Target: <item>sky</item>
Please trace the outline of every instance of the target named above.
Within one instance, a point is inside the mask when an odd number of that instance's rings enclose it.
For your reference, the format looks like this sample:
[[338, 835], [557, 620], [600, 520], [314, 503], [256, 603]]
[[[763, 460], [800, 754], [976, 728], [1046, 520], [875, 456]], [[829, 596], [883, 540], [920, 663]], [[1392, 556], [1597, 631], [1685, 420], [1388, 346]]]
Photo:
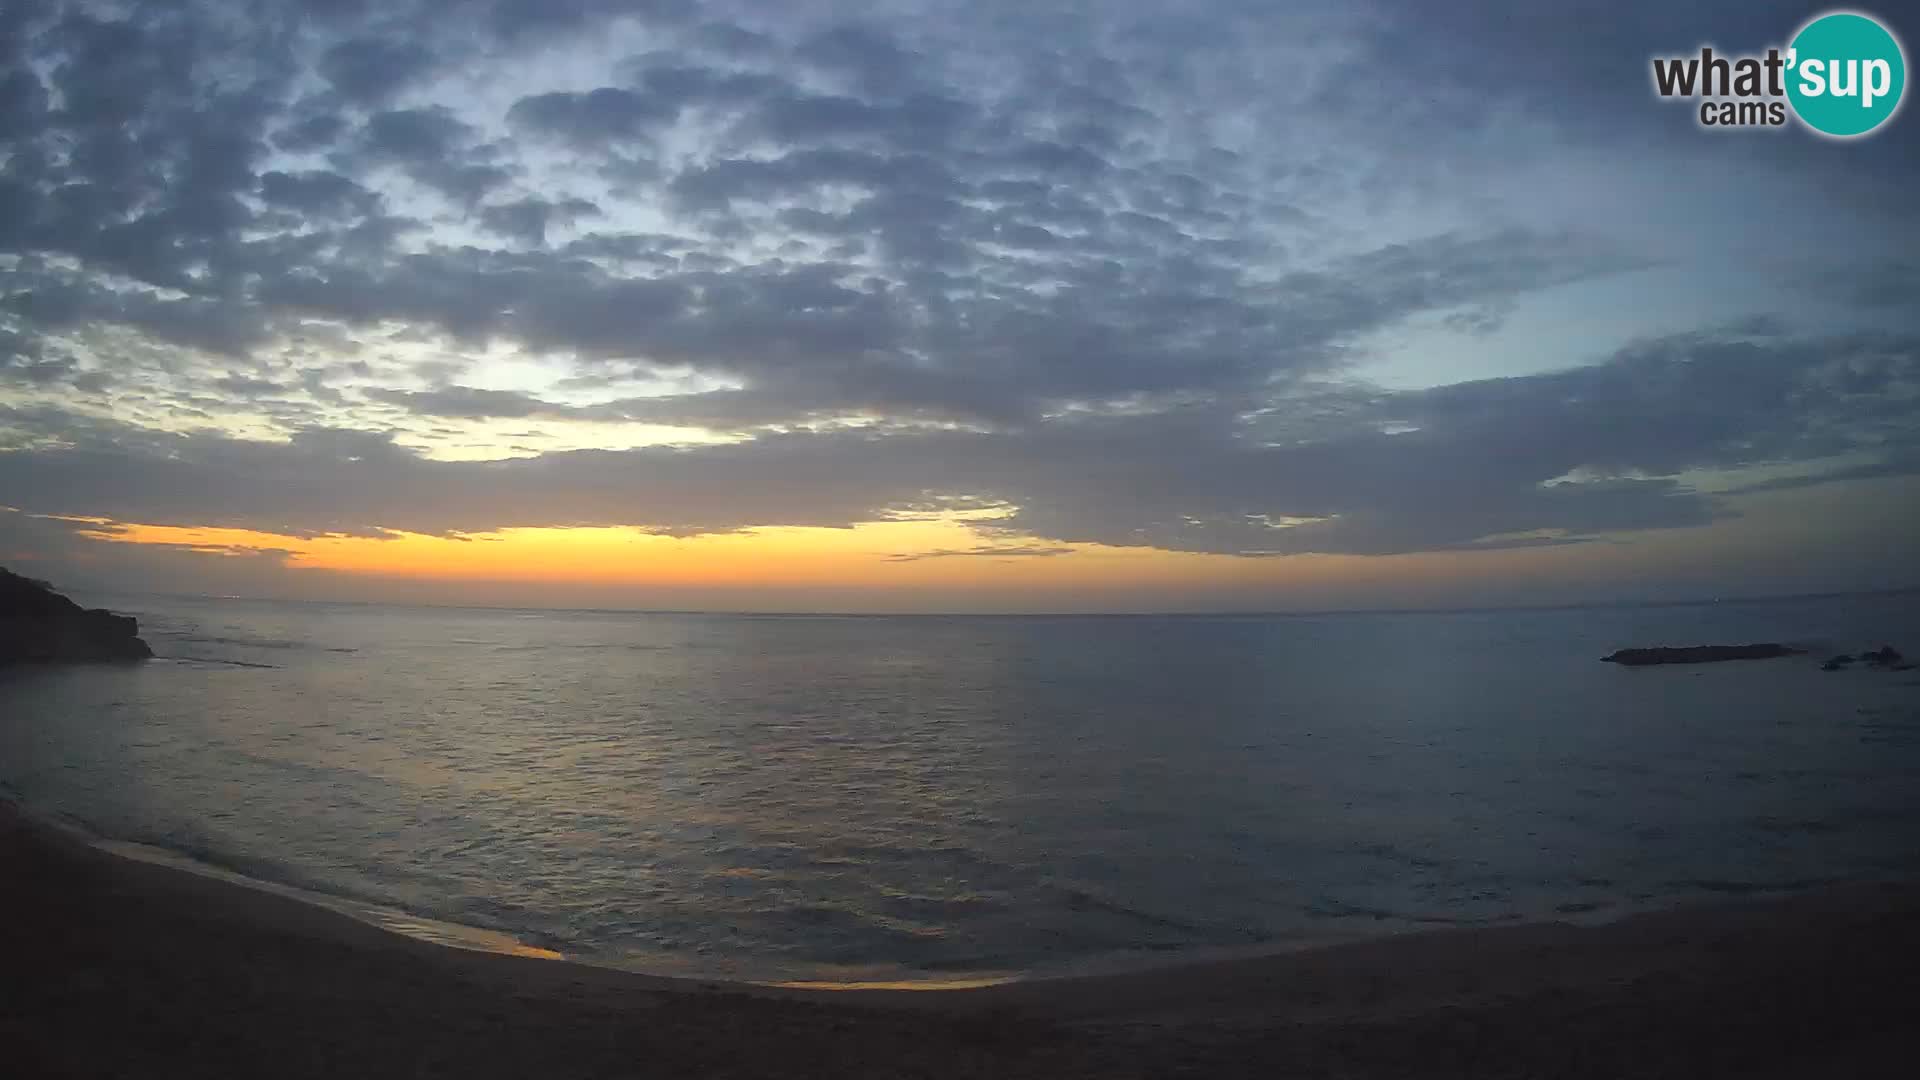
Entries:
[[1489, 606], [1780, 594], [1920, 585], [1920, 124], [1909, 109], [1866, 139], [1831, 141], [1805, 129], [1703, 130], [1691, 106], [1652, 94], [1651, 57], [1781, 46], [1821, 6], [1759, 2], [1224, 2], [697, 3], [692, 0], [211, 0], [126, 4], [10, 0], [0, 28], [0, 563], [71, 587], [397, 602], [747, 610], [1150, 611]]

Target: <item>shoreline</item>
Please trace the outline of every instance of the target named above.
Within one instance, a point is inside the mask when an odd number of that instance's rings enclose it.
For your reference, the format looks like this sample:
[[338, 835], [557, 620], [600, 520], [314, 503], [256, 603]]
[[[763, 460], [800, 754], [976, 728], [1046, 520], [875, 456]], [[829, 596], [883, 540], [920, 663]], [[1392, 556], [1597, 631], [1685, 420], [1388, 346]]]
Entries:
[[9, 822], [112, 857], [163, 868], [239, 889], [257, 892], [312, 907], [411, 941], [479, 954], [536, 958], [644, 978], [678, 980], [701, 986], [819, 990], [894, 989], [906, 991], [929, 991], [979, 987], [1029, 979], [1028, 973], [1016, 971], [961, 972], [951, 979], [943, 976], [883, 978], [878, 971], [859, 978], [770, 977], [754, 978], [720, 973], [651, 969], [638, 963], [609, 963], [539, 945], [506, 931], [452, 922], [399, 908], [255, 876], [165, 846], [105, 836], [79, 820], [30, 808], [0, 785], [0, 824]]
[[891, 988], [808, 989], [648, 975], [588, 964], [465, 950], [408, 937], [304, 900], [106, 851], [0, 801], [0, 859], [12, 872], [0, 895], [0, 929], [10, 961], [0, 981], [0, 1037], [25, 1048], [26, 1076], [190, 1072], [218, 1075], [619, 1074], [1149, 1076], [1189, 1068], [1213, 1075], [1476, 1075], [1582, 1071], [1586, 1075], [1822, 1075], [1905, 1059], [1920, 1049], [1910, 1018], [1912, 975], [1920, 956], [1920, 881], [1888, 882], [1638, 914], [1594, 927], [1547, 923], [1416, 933], [1260, 956], [1166, 965], [1133, 973], [1058, 977], [931, 992]]
[[860, 992], [940, 993], [1021, 984], [1057, 985], [1268, 961], [1326, 950], [1382, 944], [1429, 936], [1513, 931], [1533, 927], [1591, 928], [1668, 912], [1787, 901], [1826, 890], [1871, 887], [1873, 882], [1818, 882], [1682, 899], [1659, 899], [1530, 917], [1518, 916], [1490, 923], [1440, 926], [1399, 925], [1384, 930], [1332, 932], [1258, 944], [1199, 946], [1174, 950], [1128, 950], [1084, 956], [1039, 968], [919, 973], [911, 968], [888, 972], [884, 963], [820, 967], [804, 974], [752, 976], [735, 971], [691, 970], [659, 957], [654, 968], [643, 962], [604, 962], [586, 954], [571, 954], [528, 941], [511, 932], [452, 922], [400, 908], [254, 876], [163, 846], [105, 836], [81, 821], [30, 809], [0, 787], [0, 821], [10, 817], [99, 852], [303, 904], [412, 941], [466, 952], [540, 959], [652, 980], [673, 980], [691, 985], [759, 990], [794, 990], [842, 995]]

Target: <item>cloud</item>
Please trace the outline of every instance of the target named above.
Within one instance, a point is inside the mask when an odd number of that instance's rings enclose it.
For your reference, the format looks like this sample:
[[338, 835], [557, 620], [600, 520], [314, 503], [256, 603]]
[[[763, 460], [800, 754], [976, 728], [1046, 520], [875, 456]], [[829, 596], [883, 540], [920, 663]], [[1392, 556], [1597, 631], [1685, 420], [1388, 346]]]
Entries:
[[[910, 430], [881, 435], [862, 429], [768, 434], [734, 445], [561, 453], [513, 461], [435, 463], [372, 433], [307, 430], [284, 446], [199, 435], [163, 439], [138, 456], [93, 446], [0, 455], [0, 490], [26, 509], [69, 515], [112, 504], [131, 520], [205, 523], [306, 534], [357, 528], [452, 534], [534, 525], [632, 525], [678, 535], [776, 525], [845, 526], [952, 494], [1014, 509], [982, 530], [1014, 536], [1243, 555], [1302, 553], [1379, 554], [1539, 544], [1543, 532], [1564, 543], [1614, 532], [1696, 527], [1726, 518], [1730, 507], [1684, 481], [1687, 470], [1740, 468], [1901, 447], [1910, 468], [1920, 437], [1912, 416], [1885, 403], [1920, 386], [1916, 339], [1742, 340], [1690, 335], [1638, 345], [1590, 368], [1365, 399], [1312, 440], [1275, 445], [1255, 437], [1214, 406], [1051, 420], [1018, 431]], [[455, 386], [434, 391], [376, 391], [370, 396], [435, 417], [523, 417], [571, 412], [525, 395]], [[1389, 435], [1389, 419], [1419, 426]], [[1746, 384], [1734, 394], [1726, 380], [1736, 372]]]
[[436, 62], [433, 51], [420, 42], [365, 37], [339, 42], [322, 54], [317, 67], [338, 95], [355, 104], [376, 104], [389, 101], [405, 87], [424, 78]]
[[[1784, 7], [1626, 5], [1595, 35], [1476, 3], [1444, 20], [1408, 3], [1098, 7], [1001, 3], [848, 19], [795, 6], [490, 2], [455, 36], [442, 0], [389, 4], [22, 5], [0, 29], [0, 501], [41, 512], [280, 530], [469, 532], [516, 525], [628, 524], [679, 534], [777, 524], [845, 525], [946, 496], [1004, 506], [978, 553], [1050, 552], [1080, 541], [1240, 555], [1405, 553], [1584, 543], [1637, 530], [1739, 529], [1738, 500], [1695, 482], [1707, 470], [1749, 493], [1910, 472], [1915, 349], [1911, 129], [1844, 155], [1796, 135], [1706, 140], [1648, 99], [1640, 70], [1653, 50], [1766, 42], [1794, 21]], [[726, 445], [623, 448], [662, 424], [727, 436]], [[498, 421], [533, 418], [544, 432], [502, 461]], [[1371, 382], [1385, 354], [1418, 377]], [[1735, 177], [1704, 195], [1678, 176]]]
[[348, 128], [347, 120], [338, 113], [322, 112], [294, 119], [273, 134], [272, 141], [277, 148], [292, 153], [298, 153], [322, 149], [335, 143]]
[[586, 146], [637, 139], [676, 116], [679, 108], [669, 100], [616, 87], [603, 87], [587, 92], [553, 92], [521, 98], [507, 112], [507, 121], [516, 127]]
[[468, 419], [519, 418], [556, 412], [562, 408], [524, 394], [509, 391], [487, 390], [461, 386], [450, 386], [428, 391], [406, 391], [375, 388], [366, 393], [371, 399], [401, 406], [421, 415]]
[[963, 549], [936, 549], [919, 552], [907, 552], [889, 556], [887, 561], [904, 562], [957, 557], [1040, 558], [1046, 558], [1072, 554], [1073, 548], [1057, 546], [1020, 545], [989, 545]]
[[1920, 262], [1903, 258], [1891, 258], [1842, 267], [1825, 267], [1817, 272], [1809, 272], [1800, 280], [1804, 288], [1871, 310], [1907, 308], [1920, 294]]
[[375, 211], [379, 204], [379, 196], [343, 175], [322, 170], [313, 170], [292, 174], [273, 170], [261, 176], [261, 198], [269, 205], [284, 209], [305, 217], [334, 220], [365, 216]]
[[273, 380], [255, 378], [237, 374], [231, 374], [214, 381], [215, 387], [230, 394], [241, 397], [252, 397], [283, 392], [288, 388]]
[[476, 128], [459, 119], [449, 107], [436, 105], [431, 107], [382, 111], [369, 116], [360, 133], [356, 152], [337, 158], [342, 165], [376, 165], [387, 163], [400, 167], [415, 180], [467, 207], [513, 180], [513, 169], [486, 159], [485, 148], [475, 145]]
[[426, 163], [450, 157], [472, 134], [473, 128], [459, 120], [452, 111], [444, 106], [424, 108], [381, 111], [367, 118], [362, 137], [363, 152], [370, 157], [414, 163]]
[[556, 202], [534, 197], [529, 197], [507, 203], [491, 205], [480, 208], [479, 217], [484, 227], [500, 235], [519, 240], [526, 245], [537, 247], [545, 243], [549, 224], [569, 225], [582, 218], [598, 216], [601, 210], [595, 203], [581, 198], [567, 198]]

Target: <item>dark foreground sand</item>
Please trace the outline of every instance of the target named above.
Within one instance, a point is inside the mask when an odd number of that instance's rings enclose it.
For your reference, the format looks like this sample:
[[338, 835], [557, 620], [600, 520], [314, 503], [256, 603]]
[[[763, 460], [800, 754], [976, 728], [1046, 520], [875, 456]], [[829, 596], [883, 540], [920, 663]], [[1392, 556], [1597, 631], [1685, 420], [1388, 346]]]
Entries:
[[406, 939], [295, 900], [101, 852], [30, 822], [0, 803], [0, 1076], [511, 1077], [631, 1076], [980, 1077], [1865, 1077], [1920, 1076], [1920, 885], [1852, 887], [1809, 896], [1645, 915], [1596, 929], [1549, 925], [1449, 932], [1136, 974], [941, 992], [754, 991], [643, 977], [544, 960], [464, 952]]

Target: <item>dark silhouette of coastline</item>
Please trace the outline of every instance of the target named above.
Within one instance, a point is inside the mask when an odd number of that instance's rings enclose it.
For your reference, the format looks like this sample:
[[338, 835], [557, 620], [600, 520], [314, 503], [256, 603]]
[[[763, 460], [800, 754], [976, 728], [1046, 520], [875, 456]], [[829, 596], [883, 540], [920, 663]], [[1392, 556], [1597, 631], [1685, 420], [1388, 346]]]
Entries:
[[137, 621], [131, 616], [117, 615], [104, 609], [84, 609], [43, 582], [0, 568], [0, 663], [136, 661], [152, 657], [150, 646], [138, 637]]

